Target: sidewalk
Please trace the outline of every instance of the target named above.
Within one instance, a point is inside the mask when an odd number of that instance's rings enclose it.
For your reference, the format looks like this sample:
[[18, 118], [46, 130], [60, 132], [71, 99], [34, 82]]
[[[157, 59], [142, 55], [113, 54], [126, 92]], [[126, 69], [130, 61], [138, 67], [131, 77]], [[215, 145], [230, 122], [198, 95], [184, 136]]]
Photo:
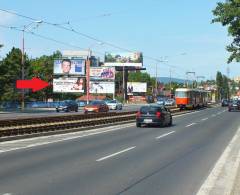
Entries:
[[221, 156], [218, 160], [213, 169], [201, 187], [197, 194], [198, 195], [240, 195], [240, 127], [239, 127], [236, 133], [226, 148]]

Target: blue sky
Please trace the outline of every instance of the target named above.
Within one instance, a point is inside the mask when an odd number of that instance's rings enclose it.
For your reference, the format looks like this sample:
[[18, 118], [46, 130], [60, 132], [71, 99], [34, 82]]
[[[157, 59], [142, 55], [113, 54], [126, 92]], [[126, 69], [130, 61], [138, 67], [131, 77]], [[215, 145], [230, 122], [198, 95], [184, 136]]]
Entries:
[[[213, 17], [211, 10], [215, 8], [216, 4], [220, 0], [203, 0], [199, 1], [187, 0], [174, 0], [170, 1], [156, 0], [123, 0], [119, 1], [115, 0], [73, 0], [69, 1], [45, 0], [38, 1], [24, 0], [1, 0], [0, 8], [13, 11], [17, 13], [50, 22], [61, 24], [69, 22], [71, 26], [64, 24], [65, 27], [71, 27], [78, 31], [99, 39], [130, 50], [142, 51], [144, 55], [160, 59], [165, 59], [166, 62], [157, 64], [157, 72], [158, 76], [169, 76], [170, 67], [171, 65], [172, 77], [185, 78], [186, 71], [194, 71], [199, 76], [204, 76], [208, 79], [215, 78], [217, 69], [226, 75], [228, 53], [225, 50], [226, 45], [231, 42], [231, 37], [228, 38], [227, 29], [219, 24], [210, 24]], [[41, 24], [34, 32], [57, 40], [83, 48], [87, 48], [91, 47], [94, 51], [100, 52], [99, 56], [103, 59], [101, 53], [108, 52], [118, 52], [119, 50], [86, 38], [46, 24]], [[56, 50], [77, 49], [69, 46], [59, 44], [30, 35], [26, 34], [25, 44], [28, 55], [33, 57], [37, 57], [44, 54], [48, 55]], [[14, 46], [21, 47], [21, 32], [0, 28], [0, 40], [5, 46], [0, 52], [0, 56], [4, 57], [7, 52]], [[0, 11], [0, 24], [11, 26], [22, 26], [30, 23], [32, 21], [5, 13]], [[144, 65], [149, 73], [154, 76], [156, 72], [156, 62], [144, 57]], [[240, 75], [240, 71], [238, 63], [229, 64], [231, 77]]]

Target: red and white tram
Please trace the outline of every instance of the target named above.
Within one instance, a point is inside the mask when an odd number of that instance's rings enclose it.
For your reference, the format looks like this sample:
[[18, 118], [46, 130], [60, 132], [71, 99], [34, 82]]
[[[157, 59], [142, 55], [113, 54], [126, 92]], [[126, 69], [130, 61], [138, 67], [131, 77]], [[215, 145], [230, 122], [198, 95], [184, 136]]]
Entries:
[[206, 106], [208, 102], [208, 91], [199, 89], [180, 88], [179, 88], [175, 90], [175, 99], [177, 107], [179, 107], [180, 109], [189, 108], [187, 109], [192, 109]]

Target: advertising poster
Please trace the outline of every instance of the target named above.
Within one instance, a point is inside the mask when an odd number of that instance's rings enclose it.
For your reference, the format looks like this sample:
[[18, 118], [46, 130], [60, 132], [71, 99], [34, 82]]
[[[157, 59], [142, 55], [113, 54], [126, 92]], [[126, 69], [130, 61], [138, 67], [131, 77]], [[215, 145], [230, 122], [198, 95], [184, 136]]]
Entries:
[[115, 78], [115, 68], [113, 67], [91, 67], [90, 70], [90, 77], [93, 77], [97, 79], [110, 79], [114, 80]]
[[63, 59], [59, 60], [54, 60], [54, 74], [69, 75], [85, 75], [85, 60], [83, 59], [76, 59], [72, 60], [68, 59]]
[[90, 93], [101, 94], [108, 94], [106, 93], [113, 94], [115, 91], [115, 86], [114, 82], [107, 82], [99, 81], [101, 82], [95, 81], [90, 81]]
[[78, 92], [83, 93], [85, 90], [85, 78], [79, 77], [74, 78], [64, 77], [60, 77], [62, 78], [54, 79], [53, 80], [53, 92], [58, 92], [65, 93], [74, 92], [74, 93]]
[[147, 92], [147, 83], [145, 82], [127, 82], [127, 95], [133, 95], [133, 93], [138, 93], [136, 92], [140, 93]]
[[143, 56], [141, 52], [135, 52], [131, 53], [105, 53], [105, 59], [104, 66], [114, 66], [112, 67], [119, 66], [127, 66], [142, 67], [143, 65]]

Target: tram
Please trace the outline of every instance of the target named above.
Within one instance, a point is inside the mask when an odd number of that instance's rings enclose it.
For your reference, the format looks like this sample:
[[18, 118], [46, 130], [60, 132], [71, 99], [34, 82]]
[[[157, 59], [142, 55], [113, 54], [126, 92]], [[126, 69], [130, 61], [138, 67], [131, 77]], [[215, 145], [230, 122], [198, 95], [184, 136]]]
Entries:
[[208, 91], [199, 89], [181, 88], [177, 88], [175, 92], [175, 99], [177, 107], [181, 109], [193, 109], [203, 107], [207, 105], [208, 101]]

